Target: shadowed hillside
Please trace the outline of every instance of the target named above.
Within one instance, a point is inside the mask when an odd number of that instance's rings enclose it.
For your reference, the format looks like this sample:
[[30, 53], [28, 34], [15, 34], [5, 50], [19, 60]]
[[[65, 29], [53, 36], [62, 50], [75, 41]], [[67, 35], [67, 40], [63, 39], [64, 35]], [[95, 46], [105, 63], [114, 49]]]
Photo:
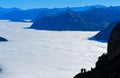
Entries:
[[37, 20], [30, 28], [41, 30], [74, 30], [72, 31], [77, 30], [81, 30], [83, 31], [88, 30], [86, 31], [90, 30], [94, 30], [93, 31], [97, 30], [101, 30], [103, 27], [95, 23], [89, 21], [85, 19], [81, 16], [76, 14], [76, 13], [70, 11], [68, 12], [67, 12], [64, 14], [53, 17], [47, 17]]
[[110, 34], [112, 30], [117, 24], [119, 21], [115, 21], [117, 22], [114, 22], [108, 25], [108, 27], [101, 31], [93, 37], [95, 40], [99, 40], [102, 41], [100, 40], [104, 41], [108, 41], [108, 40], [110, 36]]
[[0, 42], [3, 41], [8, 41], [8, 40], [2, 37], [0, 37]]

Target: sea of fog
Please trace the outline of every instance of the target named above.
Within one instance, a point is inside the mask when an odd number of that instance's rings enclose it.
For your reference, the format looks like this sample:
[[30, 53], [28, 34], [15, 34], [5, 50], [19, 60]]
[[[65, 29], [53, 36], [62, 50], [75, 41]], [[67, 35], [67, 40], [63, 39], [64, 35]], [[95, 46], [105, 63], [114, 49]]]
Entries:
[[92, 67], [94, 67], [96, 62], [98, 58], [101, 54], [106, 53], [106, 47], [107, 45], [108, 44], [95, 41], [92, 41], [88, 40], [88, 38], [96, 34], [98, 32], [86, 31], [87, 32], [79, 31], [46, 31], [42, 30], [26, 29], [26, 27], [30, 27], [32, 23], [17, 22], [13, 22], [5, 20], [3, 22], [1, 19], [0, 24], [0, 36], [7, 38], [10, 41], [6, 42], [0, 42], [0, 68], [2, 68], [2, 70], [0, 73], [0, 78], [71, 78], [78, 73], [79, 73], [81, 68], [85, 68], [88, 70]]

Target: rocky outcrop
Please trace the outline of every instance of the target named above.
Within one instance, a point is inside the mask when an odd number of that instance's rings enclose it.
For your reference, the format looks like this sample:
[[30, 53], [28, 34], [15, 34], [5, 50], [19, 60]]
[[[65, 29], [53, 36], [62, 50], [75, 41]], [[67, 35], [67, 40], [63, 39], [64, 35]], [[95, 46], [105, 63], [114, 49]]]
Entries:
[[0, 41], [8, 41], [8, 40], [2, 37], [0, 37]]
[[96, 67], [92, 69], [90, 70], [92, 71], [86, 71], [88, 72], [84, 71], [85, 72], [81, 71], [82, 72], [78, 74], [73, 78], [120, 78], [120, 23], [118, 23], [114, 29], [113, 27], [112, 33], [111, 31], [110, 37], [108, 41], [108, 46], [107, 50], [108, 52], [99, 57], [98, 61], [96, 63]]

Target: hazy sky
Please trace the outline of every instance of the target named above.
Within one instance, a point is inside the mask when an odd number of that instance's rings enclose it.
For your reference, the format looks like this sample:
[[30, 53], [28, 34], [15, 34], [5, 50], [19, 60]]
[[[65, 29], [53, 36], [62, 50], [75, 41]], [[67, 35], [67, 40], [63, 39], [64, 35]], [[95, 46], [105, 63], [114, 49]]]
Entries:
[[73, 7], [82, 6], [91, 5], [95, 5], [99, 4], [100, 5], [115, 6], [115, 5], [119, 6], [120, 4], [120, 0], [0, 0], [0, 6], [3, 7], [7, 7], [11, 8], [12, 7], [27, 8], [36, 8], [47, 7], [51, 8], [56, 7]]

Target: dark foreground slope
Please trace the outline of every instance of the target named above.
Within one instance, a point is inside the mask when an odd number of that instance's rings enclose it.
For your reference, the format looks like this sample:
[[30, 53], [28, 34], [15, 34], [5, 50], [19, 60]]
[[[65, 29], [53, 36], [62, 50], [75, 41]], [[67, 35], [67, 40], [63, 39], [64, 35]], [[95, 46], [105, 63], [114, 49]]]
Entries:
[[93, 69], [92, 67], [91, 71], [83, 71], [82, 69], [81, 73], [77, 74], [74, 78], [120, 78], [120, 23], [118, 23], [115, 28], [114, 27], [111, 34], [110, 35], [110, 39], [109, 37], [107, 52], [108, 50], [107, 54], [104, 54], [100, 57], [99, 58], [97, 62], [96, 63], [96, 67]]
[[85, 19], [81, 16], [80, 16], [73, 12], [67, 12], [64, 14], [53, 17], [47, 17], [37, 20], [30, 28], [41, 30], [60, 30], [58, 31], [65, 30], [74, 30], [72, 31], [76, 30], [80, 30], [85, 31], [85, 30], [90, 31], [101, 30], [103, 27], [95, 23], [89, 21]]

